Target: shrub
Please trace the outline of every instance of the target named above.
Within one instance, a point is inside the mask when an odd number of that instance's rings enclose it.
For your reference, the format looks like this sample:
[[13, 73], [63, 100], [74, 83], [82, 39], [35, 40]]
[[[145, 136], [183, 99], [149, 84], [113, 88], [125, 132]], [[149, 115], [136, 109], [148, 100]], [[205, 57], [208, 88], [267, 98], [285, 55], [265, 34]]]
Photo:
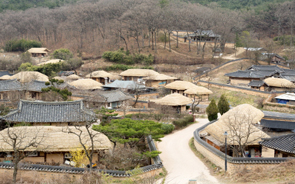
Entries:
[[60, 49], [58, 49], [53, 52], [53, 56], [55, 59], [59, 59], [66, 60], [73, 58], [73, 54], [70, 50], [62, 48]]
[[174, 124], [176, 128], [181, 128], [186, 126], [194, 122], [194, 117], [192, 116], [185, 116], [184, 118], [177, 120], [173, 121], [173, 125]]
[[218, 109], [221, 115], [225, 113], [230, 109], [229, 104], [224, 94], [222, 94], [219, 100], [218, 105]]
[[211, 121], [216, 120], [218, 117], [218, 106], [217, 108], [216, 103], [214, 99], [212, 99], [209, 105], [206, 109], [206, 112], [208, 116], [208, 120]]
[[172, 132], [174, 129], [175, 128], [174, 125], [170, 124], [162, 124], [162, 127], [161, 127], [164, 132], [164, 134], [168, 134]]
[[126, 70], [135, 68], [127, 65], [119, 64], [115, 64], [117, 65], [113, 65], [105, 68], [106, 71], [119, 70], [124, 70], [122, 71]]
[[4, 50], [8, 52], [18, 51], [22, 51], [23, 52], [31, 48], [36, 47], [42, 47], [42, 46], [41, 42], [40, 42], [33, 40], [27, 40], [23, 39], [17, 40], [13, 39], [15, 40], [10, 40], [5, 43]]
[[66, 61], [61, 63], [61, 66], [60, 70], [62, 71], [75, 70], [79, 68], [83, 63], [82, 59], [80, 58], [72, 58]]

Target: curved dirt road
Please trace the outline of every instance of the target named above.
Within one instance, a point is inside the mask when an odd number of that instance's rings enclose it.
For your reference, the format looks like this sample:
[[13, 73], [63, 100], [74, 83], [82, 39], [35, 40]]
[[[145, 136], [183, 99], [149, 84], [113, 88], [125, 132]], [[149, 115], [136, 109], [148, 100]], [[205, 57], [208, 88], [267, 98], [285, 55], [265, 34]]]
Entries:
[[197, 119], [198, 123], [192, 125], [182, 130], [176, 132], [172, 134], [166, 136], [162, 138], [162, 142], [158, 143], [158, 147], [161, 152], [160, 157], [162, 160], [164, 166], [167, 170], [168, 174], [165, 180], [165, 184], [187, 184], [189, 181], [194, 179], [197, 180], [197, 184], [216, 184], [218, 183], [217, 179], [210, 175], [208, 168], [204, 165], [202, 161], [199, 160], [191, 150], [188, 144], [189, 140], [193, 137], [193, 133], [195, 129], [203, 125], [209, 121], [206, 119]]

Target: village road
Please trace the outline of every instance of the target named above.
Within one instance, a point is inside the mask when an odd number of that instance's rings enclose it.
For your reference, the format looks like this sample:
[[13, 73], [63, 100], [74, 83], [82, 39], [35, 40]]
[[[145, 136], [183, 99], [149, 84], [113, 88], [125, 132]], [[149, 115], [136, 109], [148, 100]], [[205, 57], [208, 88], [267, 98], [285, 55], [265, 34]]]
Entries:
[[196, 180], [198, 184], [215, 184], [219, 183], [216, 178], [210, 175], [208, 168], [204, 165], [202, 161], [197, 157], [195, 155], [191, 150], [189, 146], [189, 141], [193, 136], [193, 132], [199, 127], [203, 125], [209, 121], [206, 119], [196, 119], [199, 123], [194, 124], [182, 130], [177, 131], [162, 138], [162, 142], [159, 142], [158, 145], [159, 151], [161, 151], [160, 157], [168, 173], [165, 180], [165, 184], [187, 184], [191, 180]]

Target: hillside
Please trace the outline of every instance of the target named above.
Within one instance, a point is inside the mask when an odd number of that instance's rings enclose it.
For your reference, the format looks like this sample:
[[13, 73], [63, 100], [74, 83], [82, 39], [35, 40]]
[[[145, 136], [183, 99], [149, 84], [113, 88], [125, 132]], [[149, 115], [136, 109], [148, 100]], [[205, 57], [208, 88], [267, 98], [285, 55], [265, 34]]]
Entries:
[[29, 8], [38, 7], [45, 7], [52, 8], [59, 7], [68, 3], [74, 3], [78, 1], [76, 0], [8, 0], [0, 0], [0, 12], [4, 11], [5, 10], [25, 10]]
[[212, 3], [217, 3], [220, 7], [225, 8], [236, 10], [244, 9], [248, 9], [253, 8], [256, 10], [265, 10], [269, 4], [278, 3], [282, 3], [290, 0], [183, 0], [193, 3], [198, 3], [206, 6], [211, 4]]

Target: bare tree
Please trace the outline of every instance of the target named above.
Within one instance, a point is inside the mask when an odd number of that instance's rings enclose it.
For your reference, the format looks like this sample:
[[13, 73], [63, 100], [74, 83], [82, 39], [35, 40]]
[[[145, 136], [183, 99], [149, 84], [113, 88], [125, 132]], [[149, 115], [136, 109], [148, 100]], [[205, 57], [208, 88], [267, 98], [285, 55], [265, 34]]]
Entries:
[[[7, 150], [12, 150], [13, 152], [13, 157], [12, 161], [14, 166], [13, 177], [13, 183], [15, 184], [16, 182], [18, 171], [18, 166], [21, 160], [22, 160], [29, 155], [29, 154], [38, 150], [39, 152], [40, 147], [46, 136], [41, 130], [37, 127], [33, 129], [26, 126], [13, 127], [9, 126], [12, 124], [8, 124], [10, 125], [4, 130], [0, 132], [0, 150], [6, 151]], [[45, 149], [44, 147], [43, 150]]]

